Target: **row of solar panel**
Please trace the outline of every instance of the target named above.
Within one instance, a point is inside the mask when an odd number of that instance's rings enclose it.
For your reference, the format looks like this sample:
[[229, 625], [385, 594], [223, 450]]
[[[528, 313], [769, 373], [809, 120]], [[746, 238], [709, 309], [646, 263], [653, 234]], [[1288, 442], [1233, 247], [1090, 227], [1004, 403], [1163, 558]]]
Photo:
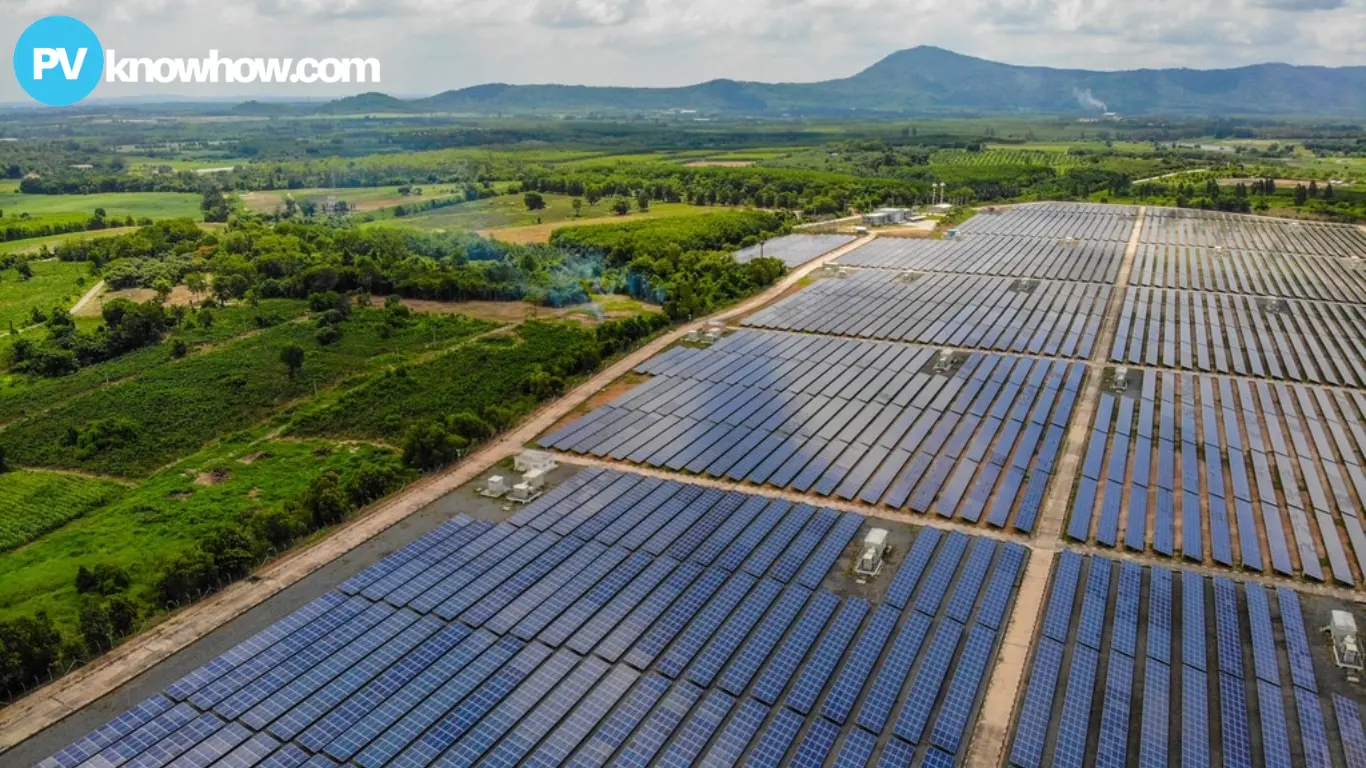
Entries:
[[788, 268], [795, 268], [855, 240], [855, 236], [843, 235], [815, 235], [795, 234], [768, 240], [761, 244], [736, 252], [734, 256], [738, 263], [747, 263], [756, 258], [775, 258], [781, 260]]
[[1125, 244], [1118, 241], [1088, 241], [1072, 242], [1033, 237], [983, 234], [938, 240], [922, 239], [879, 238], [839, 258], [839, 263], [849, 266], [995, 276], [1106, 283], [1112, 285], [1116, 282], [1124, 253]]
[[744, 355], [728, 355], [722, 367], [710, 366], [696, 355], [689, 358], [692, 369], [721, 381], [660, 376], [540, 440], [544, 447], [770, 485], [961, 519], [1030, 532], [1033, 526], [1084, 375], [1084, 366], [1053, 361], [974, 354], [951, 376], [920, 372], [903, 379], [886, 370], [862, 391], [868, 394], [880, 380], [896, 391], [889, 402], [879, 391], [868, 402], [801, 393], [799, 380], [790, 392], [782, 380], [768, 390], [720, 383], [750, 367]]
[[[1017, 715], [1009, 753], [1010, 766], [1033, 768], [1048, 763], [1057, 766], [1124, 766], [1209, 765], [1217, 753], [1227, 766], [1252, 766], [1255, 747], [1259, 763], [1269, 767], [1290, 766], [1292, 752], [1312, 766], [1363, 765], [1347, 745], [1363, 740], [1356, 702], [1336, 696], [1334, 705], [1341, 748], [1331, 748], [1300, 596], [1287, 588], [1276, 589], [1274, 605], [1269, 592], [1259, 584], [1238, 585], [1225, 579], [1082, 556], [1067, 551], [1057, 560], [1040, 635], [1036, 640], [1025, 696]], [[1254, 665], [1249, 675], [1243, 652], [1250, 646]], [[1293, 712], [1299, 726], [1291, 731], [1286, 712]], [[1276, 644], [1277, 626], [1285, 642], [1283, 655]], [[1138, 638], [1147, 638], [1141, 657]], [[1208, 609], [1213, 592], [1213, 623]]]
[[1245, 296], [1140, 288], [1127, 291], [1111, 357], [1114, 362], [1186, 369], [1357, 387], [1366, 386], [1366, 313], [1356, 305], [1278, 299], [1267, 301]]
[[[562, 588], [546, 590], [534, 579], [505, 594], [483, 624], [444, 621], [368, 599], [367, 591], [425, 563], [445, 561], [433, 552], [481, 523], [458, 517], [345, 582], [342, 590], [329, 593], [46, 760], [41, 767], [199, 765], [265, 766], [334, 765], [334, 760], [359, 765], [602, 765], [614, 755], [622, 764], [732, 764], [746, 754], [753, 765], [822, 765], [838, 748], [840, 764], [865, 765], [879, 740], [891, 737], [882, 763], [907, 766], [918, 750], [922, 759], [951, 760], [965, 744], [995, 644], [1022, 570], [1026, 549], [957, 533], [922, 530], [891, 578], [880, 607], [818, 588], [861, 521], [857, 515], [839, 516], [834, 534], [790, 510], [776, 521], [791, 546], [758, 535], [768, 500], [730, 493], [736, 504], [709, 536], [686, 532], [679, 540], [717, 542], [726, 554], [706, 567], [689, 559], [661, 569], [669, 554], [651, 559], [629, 579], [613, 578], [628, 560], [582, 563]], [[631, 491], [629, 474], [586, 469], [516, 516], [516, 527], [549, 531], [577, 519], [590, 524], [600, 513], [580, 513], [585, 504], [605, 511]], [[529, 596], [532, 613], [553, 604], [551, 630], [568, 621], [581, 629], [526, 638], [498, 619]]]
[[998, 234], [1060, 239], [1093, 240], [1128, 242], [1139, 210], [1133, 207], [1117, 206], [1061, 204], [1015, 206], [1011, 208], [982, 212], [958, 226], [959, 232], [974, 234]]
[[1130, 285], [1276, 297], [1355, 303], [1366, 303], [1366, 272], [1359, 269], [1350, 261], [1335, 257], [1194, 248], [1151, 244], [1142, 246], [1136, 255], [1130, 280]]
[[1146, 212], [1140, 237], [1142, 243], [1211, 248], [1219, 247], [1268, 253], [1306, 254], [1337, 257], [1366, 257], [1366, 233], [1353, 226], [1301, 222], [1179, 209], [1149, 207]]
[[1097, 284], [1036, 281], [930, 273], [911, 279], [878, 269], [861, 270], [846, 279], [825, 279], [745, 319], [746, 326], [898, 341], [1068, 357], [1090, 357], [1112, 288]]
[[[1069, 537], [1115, 547], [1122, 529], [1127, 549], [1174, 555], [1175, 523], [1180, 522], [1182, 557], [1324, 581], [1321, 557], [1326, 557], [1333, 580], [1351, 586], [1356, 580], [1352, 560], [1360, 572], [1366, 572], [1366, 533], [1359, 518], [1360, 499], [1366, 499], [1366, 394], [1306, 386], [1148, 371], [1137, 397], [1102, 394], [1077, 486], [1068, 529]], [[1343, 543], [1344, 534], [1355, 556], [1350, 560]]]

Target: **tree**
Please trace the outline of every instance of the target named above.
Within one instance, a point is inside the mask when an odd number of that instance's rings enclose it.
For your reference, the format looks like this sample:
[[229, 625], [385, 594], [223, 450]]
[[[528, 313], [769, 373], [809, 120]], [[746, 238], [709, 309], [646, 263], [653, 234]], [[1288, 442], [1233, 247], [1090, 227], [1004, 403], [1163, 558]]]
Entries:
[[576, 197], [571, 200], [571, 206], [574, 212], [574, 217], [581, 217], [582, 213], [583, 201], [581, 198]]
[[450, 431], [439, 421], [428, 421], [414, 425], [409, 429], [404, 441], [403, 463], [407, 466], [424, 471], [434, 470], [459, 458], [461, 451], [469, 444], [466, 439]]
[[78, 613], [79, 630], [88, 651], [91, 655], [98, 655], [113, 645], [113, 629], [108, 611], [100, 601], [92, 596], [82, 600]]
[[202, 294], [204, 294], [208, 286], [207, 280], [204, 274], [199, 272], [193, 272], [185, 275], [184, 280], [185, 285], [192, 295], [192, 297], [196, 302]]
[[1294, 203], [1297, 207], [1302, 206], [1308, 201], [1308, 193], [1303, 185], [1296, 185], [1294, 192]]
[[109, 598], [108, 605], [108, 612], [109, 622], [115, 638], [126, 637], [134, 632], [139, 616], [139, 610], [137, 604], [129, 598], [123, 595], [116, 595]]
[[1323, 199], [1329, 201], [1334, 200], [1335, 196], [1333, 184], [1329, 183], [1325, 185], [1323, 192]]
[[1319, 189], [1316, 180], [1310, 180], [1308, 188], [1308, 198], [1314, 198], [1318, 197]]
[[9, 468], [7, 464], [6, 456], [4, 447], [0, 445], [0, 474], [7, 472]]
[[305, 351], [303, 347], [295, 342], [282, 347], [280, 354], [280, 360], [288, 368], [288, 374], [291, 379], [295, 378], [302, 366], [305, 356]]
[[542, 210], [546, 207], [546, 203], [544, 197], [540, 194], [536, 192], [527, 192], [524, 196], [524, 203], [527, 209], [531, 211]]
[[619, 216], [624, 216], [630, 213], [630, 204], [626, 198], [617, 198], [613, 206], [613, 212]]
[[648, 195], [643, 192], [637, 196], [636, 200], [638, 211], [645, 212], [649, 210], [649, 205], [650, 201]]
[[15, 265], [15, 269], [21, 279], [22, 280], [27, 281], [33, 277], [33, 271], [27, 259], [20, 259]]
[[319, 528], [339, 522], [346, 516], [350, 509], [349, 503], [339, 484], [338, 473], [333, 470], [317, 476], [310, 482], [301, 499], [301, 505], [311, 516], [314, 526]]
[[161, 278], [153, 282], [153, 289], [157, 296], [157, 300], [163, 303], [168, 299], [174, 288], [169, 279]]

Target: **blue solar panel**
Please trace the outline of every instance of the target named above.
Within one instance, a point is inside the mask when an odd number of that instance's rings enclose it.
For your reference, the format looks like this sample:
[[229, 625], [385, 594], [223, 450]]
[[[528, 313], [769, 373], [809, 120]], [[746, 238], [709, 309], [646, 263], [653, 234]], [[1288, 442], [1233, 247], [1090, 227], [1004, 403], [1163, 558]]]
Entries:
[[914, 592], [942, 537], [941, 532], [935, 529], [925, 528], [919, 533], [908, 555], [890, 584], [882, 602], [903, 610]]
[[871, 608], [867, 602], [858, 598], [850, 598], [845, 604], [826, 633], [786, 698], [786, 705], [803, 714], [811, 712], [819, 696]]
[[[1302, 745], [1306, 764], [1312, 768], [1327, 768], [1332, 765], [1322, 709], [1316, 694], [1295, 686], [1293, 690], [1296, 704]], [[1366, 749], [1358, 756], [1366, 760]]]
[[945, 620], [938, 628], [915, 677], [896, 720], [894, 731], [899, 736], [914, 744], [919, 744], [939, 695], [944, 680], [954, 656], [962, 634], [962, 627], [955, 622]]
[[1037, 641], [1032, 670], [1028, 678], [1026, 695], [1021, 708], [1010, 756], [1010, 764], [1022, 768], [1038, 768], [1041, 764], [1053, 708], [1064, 652], [1063, 644], [1047, 637], [1040, 637]]
[[812, 724], [806, 736], [798, 746], [790, 765], [794, 768], [821, 768], [832, 750], [839, 735], [840, 731], [839, 727], [826, 720], [817, 718]]
[[1172, 663], [1171, 652], [1172, 606], [1172, 571], [1154, 566], [1150, 571], [1147, 642], [1147, 655], [1168, 664]]
[[822, 591], [817, 594], [762, 673], [751, 692], [752, 696], [769, 705], [775, 704], [778, 698], [839, 604], [839, 599], [830, 592]]
[[644, 676], [616, 710], [595, 730], [593, 734], [574, 756], [569, 765], [581, 768], [600, 768], [632, 734], [654, 706], [669, 689], [669, 681], [656, 673], [651, 673]]
[[1168, 763], [1169, 737], [1171, 669], [1165, 662], [1150, 657], [1146, 662], [1143, 690], [1139, 761], [1139, 768], [1164, 768]]
[[121, 739], [171, 708], [173, 703], [166, 697], [157, 695], [147, 699], [38, 764], [37, 768], [72, 768], [111, 744]]
[[956, 753], [966, 732], [971, 713], [992, 655], [995, 642], [995, 631], [979, 625], [971, 629], [963, 651], [955, 666], [955, 673], [941, 704], [939, 716], [931, 736], [931, 742], [951, 754]]
[[1230, 580], [1217, 576], [1214, 580], [1215, 607], [1216, 611], [1216, 637], [1220, 670], [1239, 679], [1243, 677], [1242, 641], [1240, 636], [1236, 587]]
[[1348, 768], [1366, 768], [1366, 735], [1363, 731], [1362, 721], [1357, 703], [1339, 694], [1333, 694], [1333, 703], [1343, 750]]
[[695, 764], [702, 751], [725, 719], [734, 705], [735, 699], [724, 692], [712, 691], [702, 701], [683, 725], [673, 742], [660, 758], [656, 765], [661, 767], [686, 768]]
[[809, 589], [817, 589], [849, 543], [857, 532], [863, 521], [863, 517], [852, 513], [844, 513], [840, 518], [829, 535], [825, 537], [810, 559], [797, 576], [797, 583]]
[[1209, 735], [1208, 686], [1206, 673], [1188, 666], [1183, 666], [1181, 670], [1182, 686], [1182, 697], [1181, 708], [1182, 714], [1181, 731], [1181, 767], [1194, 766], [1208, 767], [1211, 754]]
[[1277, 594], [1286, 647], [1289, 658], [1293, 684], [1310, 691], [1317, 692], [1316, 678], [1302, 611], [1298, 595], [1290, 589], [1278, 586]]
[[744, 699], [735, 710], [734, 714], [720, 733], [700, 764], [709, 765], [735, 765], [747, 749], [751, 741], [762, 726], [769, 712], [769, 708], [751, 699]]
[[1010, 603], [1024, 561], [1028, 554], [1028, 549], [1016, 543], [1008, 543], [1002, 548], [977, 616], [978, 623], [995, 630], [1000, 629], [1004, 619], [1005, 612]]
[[602, 681], [541, 745], [536, 751], [529, 756], [525, 764], [529, 768], [550, 768], [564, 764], [569, 755], [587, 737], [589, 733], [627, 692], [639, 676], [634, 671], [619, 666], [612, 669]]
[[877, 737], [870, 733], [859, 728], [853, 728], [846, 737], [840, 751], [833, 764], [833, 768], [865, 768], [874, 751], [877, 741]]
[[1219, 676], [1220, 706], [1222, 733], [1222, 753], [1225, 766], [1229, 768], [1251, 768], [1251, 751], [1249, 737], [1247, 705], [1243, 679], [1220, 671]]
[[1109, 767], [1126, 765], [1128, 761], [1128, 731], [1130, 716], [1130, 703], [1133, 692], [1133, 658], [1122, 653], [1110, 653], [1107, 677], [1095, 765]]
[[914, 746], [894, 736], [884, 745], [879, 764], [879, 768], [910, 768], [916, 751]]
[[[1192, 572], [1182, 572], [1182, 595], [1181, 599], [1183, 618], [1182, 626], [1192, 628], [1205, 628], [1205, 583], [1202, 577]], [[1201, 671], [1205, 671], [1207, 662], [1206, 631], [1182, 631], [1182, 662]]]
[[736, 650], [749, 635], [782, 590], [781, 584], [771, 579], [765, 579], [753, 591], [713, 637], [710, 643], [693, 664], [689, 672], [689, 678], [699, 685], [709, 686], [724, 666], [734, 655]]
[[1084, 645], [1077, 645], [1074, 650], [1071, 669], [1068, 678], [1066, 694], [1054, 750], [1054, 765], [1060, 768], [1079, 768], [1088, 761], [1087, 744], [1088, 729], [1099, 656], [1098, 652]]
[[938, 613], [942, 600], [959, 569], [959, 564], [969, 541], [968, 536], [958, 531], [954, 531], [949, 534], [933, 564], [929, 576], [925, 581], [916, 600], [916, 610], [933, 617]]
[[882, 606], [875, 613], [842, 666], [839, 676], [827, 695], [821, 711], [824, 716], [838, 723], [843, 724], [868, 679], [900, 617], [900, 611], [888, 606]]
[[1077, 642], [1099, 651], [1101, 647], [1101, 639], [1105, 628], [1110, 578], [1113, 564], [1110, 560], [1092, 556], [1084, 597], [1077, 637]]
[[789, 709], [783, 708], [778, 711], [763, 733], [750, 755], [747, 765], [757, 768], [777, 768], [783, 764], [783, 759], [804, 722], [801, 716]]
[[1262, 737], [1263, 752], [1267, 768], [1287, 768], [1291, 767], [1290, 742], [1281, 690], [1278, 686], [1263, 680], [1258, 680], [1257, 684]]
[[1064, 551], [1059, 557], [1042, 631], [1045, 636], [1060, 642], [1066, 642], [1073, 615], [1075, 595], [1083, 561], [1082, 557], [1071, 551]]
[[1248, 620], [1252, 636], [1255, 671], [1258, 677], [1274, 685], [1280, 685], [1279, 667], [1267, 592], [1261, 585], [1249, 583], [1245, 587], [1248, 612]]
[[738, 606], [755, 582], [754, 578], [746, 574], [737, 574], [718, 591], [716, 595], [696, 617], [660, 660], [658, 667], [660, 672], [672, 678], [677, 678], [730, 613]]
[[645, 722], [638, 729], [617, 758], [616, 765], [642, 767], [648, 766], [701, 696], [703, 691], [690, 683], [683, 681], [676, 684]]
[[1120, 576], [1115, 609], [1113, 616], [1113, 632], [1110, 646], [1115, 650], [1132, 658], [1137, 656], [1137, 641], [1139, 618], [1139, 607], [1142, 583], [1142, 567], [1134, 563], [1126, 562], [1120, 564]]

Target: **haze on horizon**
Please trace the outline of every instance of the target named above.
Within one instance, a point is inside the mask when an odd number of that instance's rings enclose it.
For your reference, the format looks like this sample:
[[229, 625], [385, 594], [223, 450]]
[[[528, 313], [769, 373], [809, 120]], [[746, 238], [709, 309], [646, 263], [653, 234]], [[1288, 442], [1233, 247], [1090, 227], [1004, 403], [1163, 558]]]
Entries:
[[[1005, 63], [1088, 69], [1128, 69], [1154, 67], [1226, 68], [1265, 62], [1342, 66], [1366, 64], [1366, 0], [962, 0], [953, 4], [932, 0], [547, 0], [244, 0], [235, 4], [200, 0], [0, 0], [6, 23], [0, 41], [9, 52], [26, 25], [45, 15], [68, 14], [89, 23], [106, 47], [131, 57], [201, 57], [214, 47], [225, 57], [376, 57], [384, 64], [380, 86], [146, 85], [100, 84], [93, 99], [149, 96], [327, 98], [375, 89], [399, 96], [422, 95], [488, 82], [676, 87], [717, 78], [771, 82], [819, 81], [852, 75], [897, 50], [927, 44]], [[9, 66], [0, 80], [0, 102], [26, 102]]]

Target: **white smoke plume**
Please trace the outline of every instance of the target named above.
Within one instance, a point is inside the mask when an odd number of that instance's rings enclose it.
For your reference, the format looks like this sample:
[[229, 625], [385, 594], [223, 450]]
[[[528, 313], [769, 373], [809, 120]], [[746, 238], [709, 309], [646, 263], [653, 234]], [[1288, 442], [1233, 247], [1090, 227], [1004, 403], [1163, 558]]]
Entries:
[[1084, 90], [1075, 88], [1073, 90], [1074, 96], [1080, 105], [1084, 108], [1101, 112], [1109, 112], [1106, 103], [1098, 99], [1094, 96], [1089, 88]]

